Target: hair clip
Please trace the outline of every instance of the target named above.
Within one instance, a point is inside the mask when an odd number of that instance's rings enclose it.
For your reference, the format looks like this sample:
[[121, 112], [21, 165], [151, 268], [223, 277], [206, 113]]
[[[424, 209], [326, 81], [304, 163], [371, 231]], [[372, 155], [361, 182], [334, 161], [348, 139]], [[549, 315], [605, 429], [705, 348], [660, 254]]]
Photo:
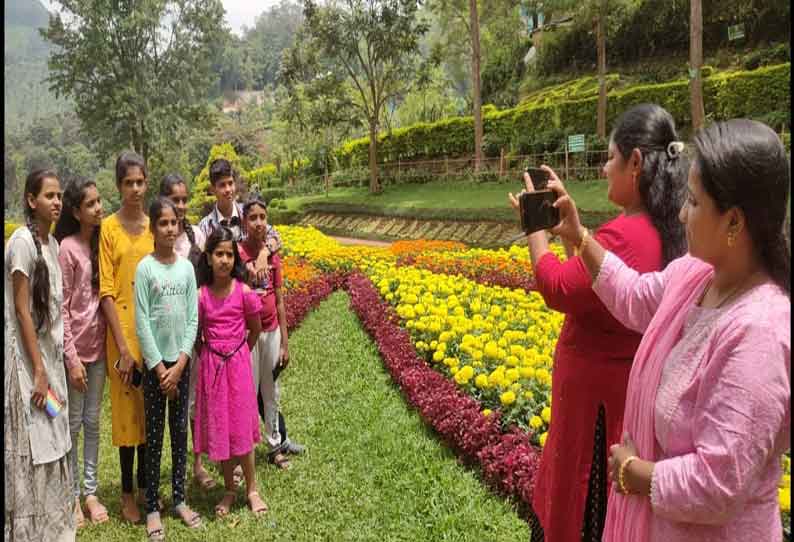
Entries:
[[668, 158], [672, 160], [677, 158], [683, 151], [685, 147], [684, 143], [680, 141], [671, 141], [668, 145], [666, 151]]

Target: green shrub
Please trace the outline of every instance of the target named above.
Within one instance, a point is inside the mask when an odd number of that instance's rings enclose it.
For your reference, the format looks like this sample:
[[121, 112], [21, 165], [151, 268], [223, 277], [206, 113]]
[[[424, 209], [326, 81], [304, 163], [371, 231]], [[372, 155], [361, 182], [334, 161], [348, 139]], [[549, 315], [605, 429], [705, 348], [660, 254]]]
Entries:
[[276, 168], [275, 164], [266, 164], [259, 168], [249, 171], [247, 175], [247, 180], [248, 184], [251, 189], [257, 188], [261, 191], [277, 184], [281, 184], [281, 179]]
[[284, 189], [280, 188], [273, 188], [271, 189], [265, 189], [259, 191], [259, 195], [270, 205], [273, 200], [280, 199], [285, 199], [286, 193]]
[[[498, 150], [504, 147], [509, 153], [518, 154], [549, 152], [560, 148], [566, 134], [577, 133], [592, 134], [596, 133], [596, 118], [597, 96], [585, 94], [585, 98], [538, 102], [530, 100], [514, 108], [490, 112], [484, 115], [484, 149], [489, 156], [498, 156]], [[741, 71], [717, 74], [704, 79], [703, 88], [705, 110], [710, 119], [717, 120], [744, 117], [768, 121], [773, 118], [786, 126], [790, 125], [789, 99], [790, 95], [790, 63], [750, 71]], [[385, 162], [417, 160], [473, 154], [473, 117], [455, 117], [430, 124], [422, 123], [394, 130], [389, 134], [383, 133], [378, 136], [378, 157]], [[608, 99], [607, 126], [611, 125], [621, 113], [633, 105], [650, 102], [659, 104], [671, 113], [680, 128], [691, 125], [689, 86], [688, 79], [682, 79], [666, 83], [635, 86], [610, 92]], [[368, 162], [368, 137], [347, 141], [335, 151], [341, 170], [353, 167], [365, 168]], [[582, 82], [582, 90], [591, 91], [586, 83]], [[334, 185], [342, 184], [335, 178]], [[583, 94], [569, 93], [575, 97]]]

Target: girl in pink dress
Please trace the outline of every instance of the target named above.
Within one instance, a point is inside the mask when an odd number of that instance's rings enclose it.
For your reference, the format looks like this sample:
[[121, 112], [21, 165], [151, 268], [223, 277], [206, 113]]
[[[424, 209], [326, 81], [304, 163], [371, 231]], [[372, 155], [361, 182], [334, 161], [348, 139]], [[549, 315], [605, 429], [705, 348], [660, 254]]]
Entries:
[[211, 461], [222, 463], [226, 491], [222, 500], [215, 508], [217, 517], [227, 516], [236, 497], [236, 485], [233, 474], [235, 465], [241, 463], [246, 485], [248, 504], [256, 515], [267, 512], [267, 506], [257, 492], [254, 465], [254, 447], [260, 440], [256, 395], [253, 382], [250, 349], [256, 342], [261, 331], [260, 311], [261, 305], [258, 296], [243, 282], [246, 274], [230, 229], [221, 226], [208, 239], [198, 267], [200, 340], [196, 346], [199, 357], [199, 372], [196, 388], [194, 447], [195, 453], [206, 453]]
[[[609, 473], [612, 483], [603, 540], [607, 542], [637, 541], [694, 542], [763, 540], [773, 542], [783, 540], [776, 485], [781, 476], [781, 455], [788, 449], [791, 430], [790, 390], [790, 252], [784, 228], [790, 185], [790, 168], [784, 147], [774, 131], [759, 122], [737, 119], [710, 125], [695, 134], [695, 159], [689, 172], [688, 196], [679, 216], [686, 229], [689, 254], [673, 261], [663, 272], [638, 274], [583, 231], [573, 202], [559, 183], [549, 186], [561, 196], [555, 204], [561, 211], [562, 223], [551, 230], [577, 246], [594, 281], [594, 291], [619, 321], [643, 334], [629, 377], [622, 440], [610, 446]], [[670, 148], [671, 155], [682, 148]]]

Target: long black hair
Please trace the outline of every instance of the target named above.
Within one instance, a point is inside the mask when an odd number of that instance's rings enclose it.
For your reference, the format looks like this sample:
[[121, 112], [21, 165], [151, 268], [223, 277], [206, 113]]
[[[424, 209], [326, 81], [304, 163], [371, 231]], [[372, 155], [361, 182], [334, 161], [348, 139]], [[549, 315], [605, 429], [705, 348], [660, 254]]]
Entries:
[[[92, 186], [96, 188], [96, 183], [92, 180], [78, 177], [67, 184], [64, 190], [63, 199], [63, 208], [53, 234], [56, 239], [60, 244], [66, 237], [79, 233], [81, 228], [80, 222], [74, 216], [75, 211], [79, 212], [80, 208], [86, 196], [87, 189]], [[99, 268], [98, 259], [100, 226], [95, 226], [89, 242], [92, 270], [91, 281], [92, 287], [96, 293], [99, 287]]]
[[157, 197], [151, 202], [149, 209], [149, 226], [155, 240], [154, 244], [156, 245], [156, 238], [155, 234], [157, 222], [166, 208], [170, 208], [173, 212], [175, 217], [178, 216], [176, 206], [169, 198], [161, 197]]
[[787, 207], [790, 190], [790, 165], [783, 145], [776, 133], [763, 123], [747, 119], [735, 119], [715, 123], [698, 131], [694, 138], [695, 149], [695, 164], [698, 169], [704, 189], [715, 202], [719, 212], [723, 213], [735, 207], [740, 209], [745, 216], [746, 224], [758, 258], [765, 270], [790, 297], [790, 272], [791, 262], [790, 247], [785, 225]]
[[30, 290], [34, 320], [36, 324], [36, 333], [43, 328], [48, 329], [52, 326], [53, 316], [50, 311], [49, 302], [51, 293], [50, 289], [49, 270], [44, 259], [37, 225], [35, 220], [34, 211], [28, 203], [28, 194], [35, 198], [39, 195], [42, 189], [44, 179], [51, 178], [58, 179], [57, 175], [52, 169], [38, 169], [30, 172], [26, 179], [23, 200], [23, 204], [27, 227], [31, 233], [35, 246], [37, 256], [34, 265], [33, 275], [31, 279]]
[[213, 273], [209, 260], [210, 256], [221, 242], [231, 242], [234, 254], [234, 264], [232, 269], [231, 276], [244, 283], [247, 282], [247, 273], [238, 249], [232, 230], [225, 226], [221, 226], [214, 231], [207, 240], [205, 250], [200, 259], [197, 270], [197, 282], [198, 286], [209, 285], [213, 282]]
[[[196, 267], [201, 254], [201, 250], [196, 243], [194, 231], [186, 216], [182, 220], [182, 228], [186, 235], [190, 243], [190, 250], [188, 256], [188, 260]], [[179, 174], [175, 173], [171, 173], [166, 175], [161, 182], [159, 192], [160, 197], [170, 198], [175, 186], [182, 184], [187, 188], [187, 184]]]
[[622, 114], [616, 122], [610, 138], [626, 161], [636, 147], [642, 154], [642, 166], [638, 181], [638, 187], [642, 202], [661, 238], [662, 246], [663, 266], [686, 252], [685, 229], [678, 217], [682, 205], [685, 192], [688, 170], [685, 158], [678, 149], [670, 151], [670, 144], [678, 140], [673, 117], [663, 108], [655, 104], [641, 104], [631, 108]]

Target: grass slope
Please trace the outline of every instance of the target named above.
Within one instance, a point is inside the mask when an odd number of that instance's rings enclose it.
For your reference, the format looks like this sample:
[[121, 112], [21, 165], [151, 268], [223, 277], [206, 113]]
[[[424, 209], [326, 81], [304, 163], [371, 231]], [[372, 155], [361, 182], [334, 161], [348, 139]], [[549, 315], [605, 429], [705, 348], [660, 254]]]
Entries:
[[[519, 191], [522, 187], [520, 182], [499, 183], [474, 183], [462, 182], [434, 182], [423, 184], [401, 184], [385, 186], [381, 194], [371, 196], [367, 188], [359, 187], [331, 189], [327, 194], [287, 198], [286, 203], [289, 211], [303, 211], [313, 208], [321, 209], [325, 206], [354, 206], [366, 214], [394, 214], [419, 218], [456, 219], [465, 218], [467, 210], [471, 212], [478, 218], [490, 218], [494, 220], [513, 220], [516, 216], [509, 206], [507, 193]], [[602, 180], [568, 182], [565, 187], [571, 194], [581, 211], [600, 213], [617, 213], [617, 208], [606, 198], [606, 182]]]
[[[310, 447], [307, 455], [293, 460], [293, 469], [283, 472], [265, 464], [262, 452], [257, 454], [259, 488], [271, 511], [257, 521], [243, 505], [243, 489], [231, 515], [223, 521], [213, 519], [213, 505], [223, 496], [220, 486], [204, 497], [194, 485], [188, 485], [188, 501], [204, 518], [206, 529], [192, 532], [170, 517], [164, 520], [169, 541], [206, 540], [243, 541], [264, 539], [282, 541], [344, 540], [369, 541], [459, 541], [528, 540], [529, 528], [509, 503], [487, 491], [474, 472], [460, 467], [452, 453], [435, 438], [416, 413], [408, 408], [384, 368], [376, 348], [348, 308], [348, 295], [338, 291], [306, 320], [290, 341], [292, 365], [283, 375], [282, 407], [293, 439]], [[110, 542], [144, 538], [144, 527], [122, 524], [119, 520], [119, 477], [117, 452], [110, 444], [110, 410], [107, 395], [102, 417], [99, 496], [107, 504], [112, 520], [104, 525], [87, 527], [77, 540]], [[170, 506], [170, 450], [166, 437], [160, 491]]]

